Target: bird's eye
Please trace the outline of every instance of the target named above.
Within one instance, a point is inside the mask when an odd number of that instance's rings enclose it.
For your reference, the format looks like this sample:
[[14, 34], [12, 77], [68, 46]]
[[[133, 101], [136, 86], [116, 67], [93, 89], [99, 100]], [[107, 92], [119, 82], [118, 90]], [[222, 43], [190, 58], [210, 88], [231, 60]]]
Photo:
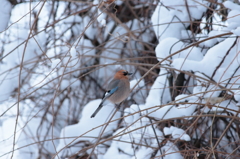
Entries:
[[125, 76], [128, 75], [128, 74], [127, 70], [126, 72], [123, 72], [124, 77]]

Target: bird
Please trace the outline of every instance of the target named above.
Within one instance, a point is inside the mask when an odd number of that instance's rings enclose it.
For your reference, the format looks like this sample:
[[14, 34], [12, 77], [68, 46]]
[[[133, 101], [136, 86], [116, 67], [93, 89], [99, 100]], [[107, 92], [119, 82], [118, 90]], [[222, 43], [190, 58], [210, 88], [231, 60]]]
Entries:
[[95, 111], [91, 116], [91, 118], [94, 118], [95, 116], [100, 110], [103, 106], [104, 102], [107, 100], [111, 102], [111, 103], [118, 104], [120, 103], [128, 97], [130, 93], [130, 89], [129, 76], [133, 74], [125, 70], [120, 70], [118, 71], [117, 71], [110, 83], [109, 83], [107, 87], [107, 91], [105, 92], [101, 102], [98, 107]]

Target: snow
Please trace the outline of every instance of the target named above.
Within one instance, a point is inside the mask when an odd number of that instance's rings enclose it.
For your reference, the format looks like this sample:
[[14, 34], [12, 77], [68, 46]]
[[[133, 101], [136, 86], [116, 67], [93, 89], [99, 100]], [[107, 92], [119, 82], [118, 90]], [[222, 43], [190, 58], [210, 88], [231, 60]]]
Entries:
[[175, 100], [177, 103], [191, 101], [196, 101], [199, 99], [195, 96], [190, 96], [187, 94], [182, 94], [178, 95], [175, 99]]
[[106, 25], [106, 20], [104, 19], [102, 19], [100, 23], [101, 23], [101, 25], [105, 27]]
[[[113, 135], [120, 134], [122, 135], [118, 137], [111, 144], [111, 149], [108, 149], [107, 153], [104, 156], [104, 158], [110, 158], [112, 154], [112, 152], [115, 152], [115, 155], [120, 157], [130, 158], [130, 155], [134, 155], [134, 154], [140, 158], [149, 158], [150, 152], [152, 152], [152, 149], [147, 148], [143, 147], [139, 149], [136, 149], [134, 153], [133, 147], [137, 147], [138, 144], [145, 144], [145, 143], [142, 142], [142, 137], [146, 138], [145, 142], [147, 142], [146, 144], [150, 144], [152, 146], [157, 146], [157, 143], [155, 139], [154, 141], [154, 136], [155, 136], [152, 128], [148, 126], [149, 127], [139, 129], [142, 124], [141, 123], [145, 124], [144, 125], [149, 123], [149, 120], [146, 118], [142, 118], [140, 122], [137, 118], [137, 120], [134, 125], [133, 125], [127, 129], [123, 128], [122, 129], [118, 129]], [[163, 138], [163, 136], [162, 132], [157, 129], [155, 129], [156, 133], [159, 138], [159, 142], [161, 142]], [[136, 129], [137, 127], [137, 130], [132, 132], [130, 136], [128, 133], [124, 135], [123, 133], [125, 132], [129, 132], [132, 130]], [[120, 152], [122, 151], [129, 155], [128, 156], [123, 155], [124, 153]], [[133, 144], [128, 144], [130, 143], [135, 143]], [[118, 141], [116, 140], [120, 140], [120, 142]], [[133, 136], [134, 138], [130, 137]], [[117, 150], [122, 150], [120, 151]]]
[[[105, 21], [106, 15], [104, 13], [99, 10], [98, 11], [98, 15], [97, 19], [99, 23], [104, 26], [106, 26], [106, 19]], [[104, 24], [105, 25], [103, 25], [103, 24]]]
[[164, 156], [164, 159], [172, 159], [174, 158], [179, 159], [183, 159], [182, 155], [178, 152], [177, 153], [178, 149], [174, 144], [175, 143], [173, 143], [169, 141], [167, 141], [167, 142], [161, 149], [163, 150], [161, 151], [165, 153], [161, 154], [159, 150], [156, 156]]
[[151, 148], [141, 147], [139, 151], [137, 151], [136, 155], [130, 159], [136, 159], [134, 158], [141, 159], [151, 158], [151, 154], [153, 151]]
[[[185, 38], [181, 36], [181, 33], [183, 29], [189, 25], [188, 21], [195, 19], [199, 19], [206, 10], [207, 8], [202, 6], [202, 4], [209, 4], [201, 0], [199, 2], [191, 1], [187, 1], [189, 10], [189, 14], [185, 6], [185, 1], [181, 1], [181, 0], [176, 1], [162, 0], [157, 6], [153, 14], [151, 19], [155, 33], [159, 41], [168, 37], [174, 37], [178, 39], [180, 39]], [[163, 7], [163, 5], [165, 6], [167, 7]]]
[[0, 10], [0, 17], [1, 21], [0, 28], [0, 33], [3, 31], [7, 28], [10, 17], [11, 9], [12, 9], [11, 4], [8, 0], [3, 0], [1, 1]]
[[118, 5], [122, 5], [123, 1], [124, 0], [115, 0], [115, 4]]
[[185, 134], [185, 131], [182, 129], [172, 126], [170, 128], [166, 128], [165, 126], [164, 131], [166, 129], [170, 129], [165, 131], [170, 134], [167, 135], [170, 135], [171, 134], [173, 138], [174, 139], [178, 139], [178, 138], [182, 140], [189, 141], [190, 141], [190, 139], [189, 135]]
[[[167, 74], [166, 76], [167, 71], [164, 69], [162, 69], [159, 74], [159, 75], [155, 81], [149, 92], [149, 94], [146, 100], [145, 107], [144, 107], [141, 109], [149, 108], [153, 106], [155, 106], [165, 104], [170, 101], [171, 101], [170, 97], [170, 93], [168, 89], [163, 89], [168, 87], [168, 82], [166, 80]], [[159, 94], [162, 94], [162, 96], [159, 96]]]
[[[171, 57], [171, 59], [186, 58], [187, 58], [190, 60], [200, 61], [203, 57], [202, 53], [201, 52], [200, 48], [196, 47], [192, 47], [185, 50], [179, 53], [174, 55], [173, 53], [177, 52], [177, 51], [182, 49], [185, 46], [183, 42], [182, 43], [179, 39], [173, 38], [165, 38], [167, 39], [163, 39], [157, 46], [155, 50], [156, 53], [159, 61], [160, 61], [170, 55], [173, 54]], [[168, 64], [167, 60], [162, 63], [163, 64]]]
[[51, 69], [52, 68], [53, 69], [57, 67], [58, 66], [59, 68], [60, 62], [62, 60], [58, 59], [56, 59], [52, 61]]
[[234, 30], [231, 30], [231, 32], [238, 36], [240, 36], [240, 27], [238, 27]]
[[[215, 38], [212, 38], [212, 39], [205, 41], [204, 44], [206, 47], [212, 47], [219, 41]], [[213, 37], [217, 35], [218, 31], [212, 30], [214, 31], [212, 31], [208, 34], [208, 38], [209, 38]]]
[[[141, 104], [145, 102], [144, 98], [143, 100], [144, 96], [142, 95], [146, 94], [146, 90], [141, 89], [145, 86], [145, 83], [143, 79], [139, 82], [140, 79], [133, 79], [135, 80], [131, 80], [130, 83], [130, 89], [132, 90], [132, 94], [134, 94], [133, 96], [129, 97], [129, 99], [131, 98], [135, 100], [138, 103], [136, 104]], [[136, 86], [133, 90], [133, 88], [136, 84]], [[139, 75], [135, 75], [133, 76], [137, 76]], [[132, 79], [133, 74], [131, 77]]]
[[227, 8], [231, 9], [232, 10], [240, 10], [240, 6], [235, 3], [234, 3], [230, 1], [226, 1], [222, 3], [224, 4], [223, 5]]
[[93, 4], [96, 5], [98, 5], [98, 8], [96, 8], [97, 10], [98, 15], [97, 16], [97, 20], [100, 25], [104, 27], [106, 26], [106, 17], [107, 15], [99, 9], [102, 9], [103, 7], [103, 2], [97, 1], [99, 0], [94, 0]]
[[[0, 154], [4, 154], [11, 151], [12, 149], [13, 135], [12, 135], [14, 131], [14, 127], [9, 126], [11, 125], [15, 125], [15, 121], [16, 122], [14, 118], [10, 118], [6, 120], [5, 120], [1, 126], [0, 131], [0, 136], [1, 140], [0, 145]], [[7, 158], [8, 156], [10, 159], [11, 154], [9, 154], [5, 157]]]
[[233, 29], [239, 26], [240, 22], [240, 11], [238, 10], [234, 10], [230, 11], [227, 18], [228, 18], [227, 22], [229, 23], [228, 28]]
[[[37, 153], [38, 145], [33, 143], [40, 142], [46, 140], [44, 144], [44, 147], [47, 149], [45, 150], [41, 150], [44, 152], [49, 152], [56, 153], [55, 149], [53, 147], [53, 143], [55, 146], [59, 143], [58, 142], [57, 140], [53, 140], [51, 139], [56, 138], [59, 136], [59, 132], [54, 128], [49, 128], [47, 124], [42, 125], [39, 130], [39, 125], [35, 123], [39, 123], [41, 120], [41, 118], [33, 118], [33, 115], [36, 115], [32, 113], [33, 114], [28, 114], [30, 115], [26, 117], [22, 117], [19, 123], [23, 128], [24, 126], [24, 130], [19, 136], [17, 142], [17, 148], [19, 147], [23, 147], [26, 145], [34, 144], [32, 146], [28, 146], [20, 149], [18, 157], [21, 158], [25, 157], [26, 158], [36, 158], [38, 157]], [[37, 134], [39, 133], [44, 134], [48, 134], [49, 130], [51, 131], [47, 137], [41, 136], [33, 138], [28, 138], [33, 134]], [[50, 120], [52, 118], [49, 116], [46, 117]], [[28, 124], [25, 126], [26, 121]], [[32, 152], [32, 154], [30, 153], [27, 152]]]
[[[140, 79], [135, 79], [130, 81], [130, 89], [133, 89], [133, 88], [136, 85], [136, 87], [134, 89], [138, 89], [144, 86], [144, 81], [142, 80], [138, 83], [138, 82]], [[138, 83], [138, 84], [137, 83]], [[137, 84], [137, 85], [136, 84]]]
[[[231, 47], [235, 41], [237, 39], [231, 38], [229, 38], [227, 39], [211, 48], [210, 48], [201, 61], [197, 62], [195, 61], [182, 58], [180, 58], [173, 60], [172, 66], [177, 69], [181, 70], [199, 72], [204, 72], [207, 76], [211, 76], [214, 71], [216, 68], [220, 63], [224, 57], [226, 52], [230, 49], [230, 54], [226, 57], [230, 59], [229, 60], [225, 60], [223, 65], [221, 67], [225, 68], [224, 64], [225, 64], [229, 63], [227, 61], [231, 60], [234, 58], [236, 51], [237, 48], [235, 47], [231, 49]], [[236, 59], [232, 66], [235, 66], [238, 64], [235, 65]], [[217, 74], [215, 75], [219, 75], [223, 76], [221, 74]]]
[[[63, 129], [62, 129], [60, 137], [64, 139], [59, 141], [60, 142], [57, 148], [57, 151], [59, 151], [63, 148], [67, 146], [72, 145], [77, 142], [82, 140], [86, 141], [87, 140], [91, 142], [95, 142], [97, 138], [101, 132], [104, 126], [99, 126], [105, 123], [109, 118], [112, 113], [113, 113], [114, 107], [111, 105], [112, 108], [110, 110], [110, 104], [103, 107], [99, 112], [94, 118], [90, 118], [91, 115], [98, 106], [100, 104], [101, 100], [99, 98], [98, 100], [94, 100], [88, 103], [84, 108], [82, 112], [82, 116], [79, 123], [73, 125], [67, 126]], [[114, 121], [116, 122], [109, 123], [107, 127], [106, 126], [105, 134], [107, 133], [108, 134], [112, 132], [116, 127], [118, 122]], [[77, 147], [72, 146], [69, 151], [70, 151], [74, 154], [75, 153], [80, 149]], [[118, 111], [114, 116], [113, 120], [120, 117], [120, 115]], [[61, 155], [60, 156], [64, 154], [64, 151], [61, 151], [59, 155]]]
[[[0, 77], [0, 89], [5, 91], [0, 93], [0, 101], [4, 101], [8, 99], [12, 91], [18, 87], [19, 81], [19, 76], [20, 76], [20, 80], [28, 80], [29, 77], [27, 69], [31, 70], [36, 65], [32, 61], [36, 60], [41, 53], [40, 46], [43, 50], [44, 48], [43, 44], [44, 42], [43, 34], [39, 34], [34, 37], [40, 42], [38, 44], [34, 39], [30, 39], [23, 45], [19, 45], [23, 42], [28, 38], [29, 25], [26, 24], [29, 23], [29, 16], [31, 15], [26, 15], [27, 11], [25, 8], [27, 6], [23, 5], [17, 5], [15, 9], [12, 11], [10, 21], [13, 25], [7, 30], [15, 35], [8, 38], [14, 42], [4, 44], [4, 51], [3, 56], [8, 55], [3, 59], [4, 64], [0, 68], [0, 72], [4, 74], [4, 75]], [[5, 14], [11, 8], [10, 4], [4, 0], [3, 5], [6, 8], [2, 10]], [[14, 68], [22, 63], [20, 62], [23, 61], [24, 65], [22, 69], [21, 76], [19, 73], [19, 68]], [[13, 53], [7, 55], [8, 51]], [[18, 24], [13, 22], [18, 21]], [[3, 37], [7, 37], [4, 34]], [[10, 80], [4, 80], [8, 78]], [[36, 8], [36, 10], [38, 9], [40, 8]]]
[[73, 59], [74, 58], [77, 56], [77, 52], [75, 47], [73, 46], [72, 48], [71, 46], [70, 53]]
[[[154, 28], [156, 35], [158, 39], [162, 38], [163, 39], [169, 37], [175, 37], [180, 39], [181, 37], [180, 31], [179, 33], [178, 30], [183, 30], [184, 28], [185, 27], [181, 24], [177, 23], [178, 21], [177, 19], [172, 16], [172, 19], [164, 16], [167, 15], [171, 15], [170, 11], [169, 11], [165, 8], [158, 5], [153, 14], [152, 17], [153, 28]], [[170, 22], [177, 22], [175, 23], [173, 23], [169, 25]]]
[[240, 21], [240, 6], [230, 1], [225, 1], [223, 4], [225, 7], [230, 9], [232, 10], [228, 13], [227, 20], [227, 21], [229, 25], [228, 24], [228, 29], [232, 31], [231, 32], [238, 36], [240, 35], [240, 27], [239, 29]]

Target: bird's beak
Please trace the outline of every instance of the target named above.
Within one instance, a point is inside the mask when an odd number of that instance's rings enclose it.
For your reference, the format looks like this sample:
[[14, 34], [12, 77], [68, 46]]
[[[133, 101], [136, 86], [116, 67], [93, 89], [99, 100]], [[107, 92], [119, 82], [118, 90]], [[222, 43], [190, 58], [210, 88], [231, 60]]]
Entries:
[[134, 73], [129, 73], [126, 75], [132, 75]]

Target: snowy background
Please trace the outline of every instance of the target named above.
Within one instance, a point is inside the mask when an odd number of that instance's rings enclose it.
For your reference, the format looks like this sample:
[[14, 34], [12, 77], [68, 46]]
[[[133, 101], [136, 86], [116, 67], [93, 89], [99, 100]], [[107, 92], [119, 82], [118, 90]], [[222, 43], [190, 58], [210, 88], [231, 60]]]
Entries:
[[[240, 116], [239, 112], [240, 100], [240, 2], [236, 0], [218, 0], [214, 1], [206, 0], [149, 0], [67, 1], [49, 1], [1, 0], [0, 9], [0, 152], [0, 158], [9, 159], [137, 159], [157, 158], [164, 159], [209, 158], [240, 158]], [[89, 118], [99, 104], [108, 82], [119, 66], [133, 73], [131, 80], [131, 95], [120, 105], [121, 109], [117, 111], [112, 104], [105, 105], [95, 118]]]

